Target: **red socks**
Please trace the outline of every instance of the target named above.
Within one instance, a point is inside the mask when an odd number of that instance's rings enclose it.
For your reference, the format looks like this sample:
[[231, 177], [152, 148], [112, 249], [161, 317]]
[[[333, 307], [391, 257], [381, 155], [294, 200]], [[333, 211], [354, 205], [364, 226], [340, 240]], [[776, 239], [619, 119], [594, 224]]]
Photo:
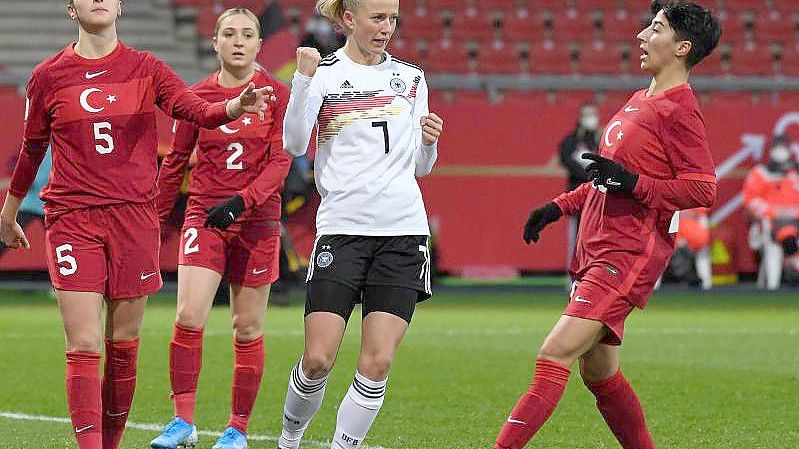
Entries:
[[133, 398], [136, 384], [137, 358], [139, 339], [127, 341], [117, 341], [105, 340], [105, 371], [102, 385], [103, 425], [103, 449], [117, 449], [121, 440]]
[[187, 328], [175, 323], [173, 338], [170, 347], [170, 377], [175, 410], [175, 416], [179, 417], [189, 423], [194, 423], [194, 417], [197, 383], [202, 362], [202, 347], [203, 329]]
[[618, 371], [615, 375], [605, 380], [595, 383], [586, 383], [587, 387], [595, 396], [597, 400], [597, 406], [609, 427], [624, 449], [654, 449], [655, 447], [646, 425], [644, 413], [638, 397], [622, 373]]
[[66, 387], [67, 399], [71, 418], [79, 449], [102, 449], [101, 384], [99, 374], [99, 365], [101, 357], [99, 353], [83, 351], [67, 351], [66, 356]]
[[544, 360], [537, 360], [534, 378], [529, 390], [520, 398], [503, 427], [497, 439], [494, 449], [521, 449], [544, 424], [556, 407], [566, 387], [570, 373], [570, 369], [555, 362]]
[[232, 402], [230, 418], [228, 425], [246, 434], [248, 421], [258, 392], [262, 376], [264, 363], [264, 348], [263, 335], [257, 339], [249, 342], [234, 341], [235, 357], [235, 362], [232, 387]]

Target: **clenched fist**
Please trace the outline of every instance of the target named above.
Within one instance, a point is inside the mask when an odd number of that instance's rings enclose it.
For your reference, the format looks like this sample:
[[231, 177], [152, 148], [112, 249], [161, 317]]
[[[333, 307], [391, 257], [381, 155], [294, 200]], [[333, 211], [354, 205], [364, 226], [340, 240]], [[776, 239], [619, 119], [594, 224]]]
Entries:
[[422, 135], [423, 144], [429, 146], [435, 144], [443, 131], [443, 119], [431, 111], [429, 115], [421, 117]]
[[297, 70], [299, 73], [308, 77], [313, 77], [318, 65], [321, 60], [321, 55], [317, 49], [309, 47], [298, 47], [296, 52], [297, 56]]

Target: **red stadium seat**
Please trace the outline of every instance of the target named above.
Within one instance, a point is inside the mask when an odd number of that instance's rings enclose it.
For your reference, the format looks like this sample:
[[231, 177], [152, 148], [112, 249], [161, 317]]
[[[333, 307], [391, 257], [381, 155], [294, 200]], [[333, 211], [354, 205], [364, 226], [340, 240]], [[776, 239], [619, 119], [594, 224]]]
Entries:
[[527, 3], [531, 10], [548, 10], [553, 11], [558, 10], [563, 8], [565, 1], [563, 0], [528, 0]]
[[388, 49], [389, 53], [398, 58], [414, 64], [424, 66], [424, 56], [414, 40], [410, 40], [399, 38], [393, 38]]
[[553, 41], [544, 41], [530, 46], [530, 72], [540, 74], [568, 74], [573, 72], [571, 49], [565, 44]]
[[406, 39], [425, 39], [429, 40], [440, 39], [443, 35], [443, 22], [438, 14], [429, 10], [417, 9], [412, 14], [402, 15], [400, 21], [397, 31], [399, 35]]
[[516, 4], [516, 0], [483, 0], [480, 2], [480, 6], [488, 10], [504, 10], [513, 8]]
[[623, 9], [617, 9], [615, 10], [606, 12], [602, 15], [601, 26], [605, 40], [610, 41], [633, 43], [637, 42], [636, 36], [645, 27], [640, 16], [636, 13]]
[[614, 10], [620, 7], [623, 7], [624, 3], [623, 1], [605, 0], [577, 0], [576, 7], [582, 11], [609, 11]]
[[770, 48], [766, 45], [758, 45], [754, 43], [738, 45], [733, 47], [730, 53], [731, 61], [731, 73], [735, 75], [768, 75], [774, 72], [773, 65], [774, 59]]
[[471, 71], [468, 49], [463, 42], [447, 39], [443, 39], [434, 43], [428, 51], [428, 56], [425, 68], [428, 72], [439, 73], [465, 74]]
[[479, 90], [458, 90], [454, 91], [454, 103], [469, 103], [488, 104], [489, 102], [488, 94], [486, 90], [481, 89]]
[[216, 19], [218, 14], [216, 8], [212, 5], [202, 6], [199, 10], [196, 23], [198, 37], [203, 38], [209, 38], [212, 36], [216, 23]]
[[555, 12], [552, 19], [553, 33], [553, 39], [560, 41], [577, 41], [590, 39], [593, 35], [595, 27], [595, 22], [590, 12], [583, 12], [573, 8], [566, 9], [568, 10]]
[[781, 72], [783, 75], [790, 76], [799, 77], [799, 44], [793, 44], [795, 45], [784, 46], [781, 57]]
[[545, 30], [545, 26], [541, 15], [525, 8], [513, 10], [506, 10], [503, 16], [502, 34], [506, 40], [520, 42], [531, 42], [543, 40]]
[[582, 46], [579, 54], [579, 73], [586, 75], [606, 75], [622, 73], [622, 52], [616, 45], [608, 44], [602, 41], [596, 41], [591, 44], [586, 44]]
[[259, 17], [265, 9], [267, 3], [262, 0], [224, 0], [223, 3], [225, 9], [239, 7], [243, 7], [248, 9], [254, 13]]
[[764, 44], [770, 42], [786, 43], [795, 41], [797, 32], [797, 25], [790, 14], [784, 13], [777, 10], [772, 10], [767, 12], [761, 12], [755, 15], [754, 24], [754, 34], [758, 41]]
[[723, 0], [724, 8], [737, 11], [747, 11], [758, 12], [763, 10], [766, 6], [764, 0]]
[[442, 11], [455, 11], [460, 10], [466, 7], [466, 2], [463, 0], [427, 0], [425, 3], [427, 7], [436, 12], [439, 13]]
[[735, 44], [743, 42], [746, 37], [746, 26], [742, 16], [739, 14], [734, 12], [722, 10], [717, 14], [721, 24], [723, 32], [721, 41], [730, 44]]
[[489, 44], [481, 46], [478, 52], [478, 68], [481, 73], [502, 74], [515, 74], [520, 72], [521, 68], [521, 58], [516, 48], [512, 45], [508, 45], [499, 40]]
[[494, 38], [494, 14], [488, 11], [481, 10], [474, 8], [470, 8], [465, 10], [456, 11], [452, 20], [453, 34], [453, 38], [458, 39], [481, 41], [486, 41]]
[[[723, 62], [723, 53], [720, 48], [717, 48], [708, 56], [691, 70], [692, 74], [707, 76], [717, 76], [725, 74]], [[638, 53], [635, 53], [635, 59], [631, 53], [631, 61], [633, 60], [638, 61]]]
[[551, 105], [550, 100], [554, 101], [556, 94], [545, 91], [538, 90], [532, 91], [508, 90], [501, 92], [502, 103], [508, 105], [521, 105], [531, 107], [542, 107]]

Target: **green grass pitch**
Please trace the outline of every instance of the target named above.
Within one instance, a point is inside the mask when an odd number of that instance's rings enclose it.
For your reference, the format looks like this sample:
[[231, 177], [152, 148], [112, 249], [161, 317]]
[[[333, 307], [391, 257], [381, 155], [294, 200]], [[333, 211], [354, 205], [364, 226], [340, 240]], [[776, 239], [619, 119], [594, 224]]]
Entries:
[[[748, 449], [765, 448], [786, 449], [799, 447], [799, 296], [686, 295], [657, 294], [645, 312], [635, 311], [629, 320], [621, 365], [641, 397], [658, 448], [700, 449], [723, 448]], [[564, 294], [468, 295], [441, 294], [420, 306], [393, 367], [385, 404], [365, 443], [386, 448], [473, 449], [489, 447], [512, 406], [528, 385], [535, 352], [561, 311]], [[67, 416], [64, 394], [63, 334], [54, 300], [41, 295], [0, 291], [0, 412], [63, 418]], [[302, 309], [299, 304], [285, 308], [270, 307], [267, 314], [267, 358], [265, 375], [249, 431], [264, 438], [250, 443], [252, 448], [276, 448], [273, 437], [279, 433], [288, 373], [302, 350]], [[140, 352], [138, 386], [130, 420], [142, 424], [163, 424], [171, 418], [168, 372], [168, 348], [174, 314], [174, 298], [166, 295], [153, 298], [146, 313]], [[223, 308], [214, 309], [206, 331], [203, 370], [199, 385], [197, 423], [200, 428], [221, 432], [229, 411], [232, 352], [229, 312]], [[559, 408], [528, 447], [556, 449], [618, 448], [577, 375], [573, 375]], [[356, 316], [351, 322], [322, 407], [306, 434], [306, 448], [323, 447], [333, 431], [337, 405], [352, 378], [359, 339], [359, 320]], [[75, 448], [69, 425], [63, 422], [43, 422], [0, 415], [0, 448]], [[129, 428], [123, 441], [122, 448], [146, 448], [155, 431]], [[204, 436], [199, 447], [210, 448], [216, 438]]]

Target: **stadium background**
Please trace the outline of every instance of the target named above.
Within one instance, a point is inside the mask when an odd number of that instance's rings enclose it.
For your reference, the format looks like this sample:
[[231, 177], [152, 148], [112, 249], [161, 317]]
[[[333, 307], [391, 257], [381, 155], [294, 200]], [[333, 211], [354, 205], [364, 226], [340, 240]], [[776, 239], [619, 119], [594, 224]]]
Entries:
[[[530, 209], [563, 191], [565, 173], [558, 164], [557, 144], [573, 128], [580, 104], [593, 99], [600, 105], [602, 124], [618, 109], [635, 89], [646, 86], [649, 80], [638, 72], [635, 33], [647, 16], [647, 1], [555, 0], [405, 1], [401, 2], [402, 21], [391, 48], [395, 54], [425, 66], [431, 88], [430, 107], [448, 120], [435, 173], [421, 181], [432, 225], [436, 231], [440, 270], [469, 277], [513, 277], [519, 273], [564, 272], [566, 223], [557, 223], [536, 248], [525, 248], [519, 237], [521, 226]], [[720, 48], [697, 68], [692, 83], [701, 98], [711, 146], [721, 179], [719, 199], [712, 212], [714, 271], [725, 282], [756, 270], [755, 259], [746, 244], [746, 223], [741, 208], [740, 188], [748, 169], [763, 158], [770, 137], [778, 131], [799, 139], [799, 36], [796, 23], [799, 1], [718, 0], [725, 30]], [[224, 7], [247, 5], [263, 17], [265, 44], [259, 61], [285, 79], [293, 72], [293, 49], [304, 35], [313, 10], [311, 1], [149, 0], [126, 3], [120, 26], [120, 37], [130, 44], [150, 49], [174, 66], [187, 82], [194, 82], [213, 69], [215, 61], [208, 42], [216, 16]], [[10, 38], [0, 38], [0, 106], [6, 118], [0, 125], [0, 159], [9, 173], [20, 141], [24, 101], [24, 83], [33, 65], [73, 39], [74, 25], [64, 18], [60, 0], [11, 1], [0, 4], [0, 30]], [[34, 223], [29, 231], [34, 250], [0, 259], [1, 270], [45, 270], [41, 227]], [[291, 229], [300, 254], [307, 254], [313, 236], [312, 209], [291, 218]], [[162, 267], [170, 272], [176, 268], [176, 234], [164, 246]], [[169, 119], [160, 116], [161, 153], [167, 152], [171, 137]], [[24, 40], [10, 34], [23, 30]]]

